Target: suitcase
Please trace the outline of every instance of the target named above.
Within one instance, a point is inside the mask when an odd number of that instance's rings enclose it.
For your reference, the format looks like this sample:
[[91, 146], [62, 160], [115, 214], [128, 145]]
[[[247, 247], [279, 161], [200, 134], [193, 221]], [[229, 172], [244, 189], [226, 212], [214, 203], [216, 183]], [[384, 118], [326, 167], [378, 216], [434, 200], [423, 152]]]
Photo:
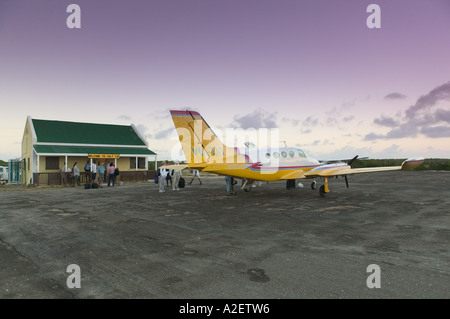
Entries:
[[185, 179], [182, 177], [181, 176], [178, 184], [179, 189], [180, 188], [184, 188], [185, 186]]
[[88, 181], [87, 184], [86, 182], [84, 188], [87, 189], [91, 189], [92, 186], [91, 185]]
[[290, 180], [286, 180], [286, 188], [289, 189], [295, 189], [296, 185], [295, 183], [295, 179], [288, 179]]
[[98, 184], [96, 183], [92, 183], [92, 189], [98, 189]]

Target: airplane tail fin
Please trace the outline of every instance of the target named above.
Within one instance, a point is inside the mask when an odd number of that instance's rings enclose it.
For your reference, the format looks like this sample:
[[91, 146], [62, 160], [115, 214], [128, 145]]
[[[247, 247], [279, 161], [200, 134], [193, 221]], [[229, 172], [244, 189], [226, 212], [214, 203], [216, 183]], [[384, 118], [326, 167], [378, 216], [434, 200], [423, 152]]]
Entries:
[[227, 147], [212, 130], [208, 124], [198, 112], [188, 110], [184, 111], [178, 110], [172, 110], [170, 111], [188, 166], [191, 167], [203, 168], [214, 163], [227, 163], [227, 157], [235, 157], [235, 148]]

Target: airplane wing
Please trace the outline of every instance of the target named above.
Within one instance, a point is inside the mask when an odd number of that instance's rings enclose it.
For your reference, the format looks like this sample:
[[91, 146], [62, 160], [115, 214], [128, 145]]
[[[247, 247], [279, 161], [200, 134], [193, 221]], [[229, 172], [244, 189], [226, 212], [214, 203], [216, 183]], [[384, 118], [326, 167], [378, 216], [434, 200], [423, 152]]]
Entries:
[[[338, 163], [347, 162], [345, 163], [351, 162], [355, 160], [355, 158], [351, 158], [353, 159], [337, 159], [339, 160], [334, 159], [320, 160], [318, 161], [322, 164], [327, 164]], [[357, 157], [359, 160], [368, 159], [370, 158], [366, 156], [364, 157], [358, 157], [360, 156]]]
[[297, 179], [301, 179], [306, 177], [306, 172], [300, 169], [282, 176], [281, 180]]
[[353, 174], [386, 171], [403, 170], [407, 170], [412, 169], [422, 164], [424, 160], [423, 158], [413, 158], [407, 160], [403, 162], [401, 166], [374, 167], [364, 168], [352, 168], [347, 164], [343, 163], [324, 165], [322, 165], [311, 170], [304, 174], [304, 176], [309, 178], [314, 177], [323, 177], [340, 176]]

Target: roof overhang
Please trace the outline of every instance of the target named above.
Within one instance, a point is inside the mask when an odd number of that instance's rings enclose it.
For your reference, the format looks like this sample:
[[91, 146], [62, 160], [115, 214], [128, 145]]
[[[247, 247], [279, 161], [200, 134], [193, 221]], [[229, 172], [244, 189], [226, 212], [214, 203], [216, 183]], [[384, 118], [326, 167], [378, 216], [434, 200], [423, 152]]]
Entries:
[[87, 156], [90, 154], [117, 154], [123, 157], [150, 156], [154, 156], [158, 154], [146, 148], [138, 147], [133, 148], [129, 147], [108, 147], [86, 146], [73, 146], [51, 145], [34, 145], [33, 147], [37, 155], [42, 156]]

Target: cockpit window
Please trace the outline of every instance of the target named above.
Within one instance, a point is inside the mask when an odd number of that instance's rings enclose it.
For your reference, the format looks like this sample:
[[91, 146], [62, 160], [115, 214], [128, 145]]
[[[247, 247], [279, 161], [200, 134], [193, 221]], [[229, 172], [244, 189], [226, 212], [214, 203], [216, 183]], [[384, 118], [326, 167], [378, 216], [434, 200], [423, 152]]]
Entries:
[[299, 157], [307, 158], [306, 157], [306, 155], [302, 150], [298, 149], [297, 148]]

